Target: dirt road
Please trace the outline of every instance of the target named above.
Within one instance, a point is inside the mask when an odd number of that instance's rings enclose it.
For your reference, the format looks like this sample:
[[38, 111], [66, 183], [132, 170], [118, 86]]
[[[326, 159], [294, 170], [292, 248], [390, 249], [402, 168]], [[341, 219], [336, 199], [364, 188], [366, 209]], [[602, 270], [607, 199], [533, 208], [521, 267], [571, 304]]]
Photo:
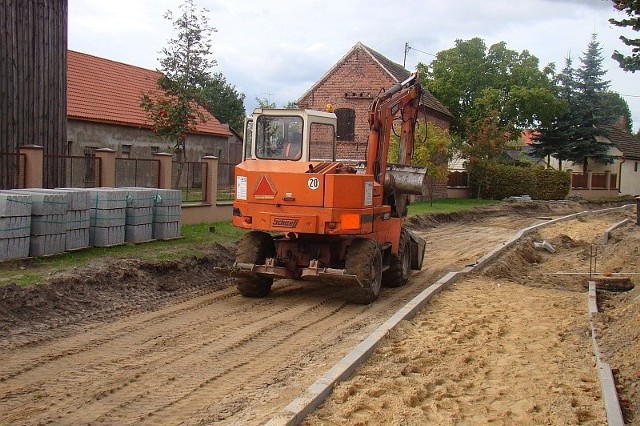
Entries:
[[[263, 424], [298, 395], [400, 307], [447, 271], [457, 270], [474, 261], [524, 227], [544, 220], [536, 217], [566, 215], [567, 209], [546, 208], [536, 211], [506, 208], [482, 215], [413, 220], [428, 241], [424, 270], [414, 275], [406, 287], [382, 290], [379, 301], [367, 307], [345, 304], [337, 288], [286, 281], [275, 282], [272, 295], [265, 299], [243, 299], [229, 281], [209, 273], [211, 266], [231, 261], [231, 252], [217, 246], [206, 259], [173, 264], [147, 264], [137, 261], [106, 261], [86, 269], [70, 272], [38, 290], [24, 291], [9, 285], [0, 291], [0, 417], [6, 424], [210, 424]], [[429, 361], [434, 374], [446, 377], [464, 363], [476, 370], [473, 360], [465, 361], [462, 353], [468, 349], [455, 349], [455, 332], [471, 334], [465, 339], [475, 346], [474, 335], [483, 336], [482, 347], [498, 343], [508, 331], [497, 329], [487, 335], [486, 327], [465, 333], [465, 321], [477, 312], [494, 314], [479, 321], [488, 324], [513, 321], [510, 313], [502, 313], [496, 303], [504, 297], [527, 298], [531, 292], [502, 287], [500, 293], [490, 292], [481, 281], [466, 291], [488, 297], [470, 305], [434, 304], [417, 323], [408, 326], [449, 348]], [[598, 391], [586, 336], [571, 337], [571, 326], [582, 330], [583, 323], [575, 323], [575, 317], [586, 314], [585, 294], [575, 290], [546, 304], [569, 313], [563, 340], [571, 340], [570, 350], [587, 360], [585, 372], [575, 373], [585, 383], [587, 400], [597, 400]], [[319, 410], [315, 422], [386, 423], [378, 411], [362, 408], [340, 412], [328, 404], [335, 417]], [[531, 370], [521, 370], [516, 358], [505, 358], [505, 364], [493, 371], [491, 381], [482, 381], [485, 391], [509, 393], [508, 383], [502, 380], [517, 371], [522, 377], [538, 365], [531, 359]], [[625, 215], [618, 213], [578, 222], [594, 229], [593, 233], [577, 229], [581, 241], [588, 241]], [[408, 349], [425, 348], [403, 329], [391, 337]], [[509, 269], [499, 265], [487, 271], [486, 280], [514, 280], [502, 277]], [[433, 314], [459, 318], [448, 326], [431, 328]], [[599, 425], [603, 414], [596, 404], [582, 418]], [[493, 419], [488, 399], [470, 399], [467, 404], [485, 405], [484, 419]], [[451, 404], [437, 415], [447, 418], [467, 406]], [[363, 392], [337, 390], [338, 397], [350, 402]], [[463, 395], [478, 383], [461, 381], [456, 395]], [[392, 422], [398, 424], [405, 414], [401, 404]], [[429, 400], [431, 392], [423, 389], [415, 398]], [[537, 408], [524, 404], [516, 414]], [[409, 355], [393, 362], [411, 364]], [[543, 350], [548, 338], [541, 338], [537, 345]], [[553, 394], [565, 392], [561, 388], [548, 390]], [[396, 401], [405, 398], [394, 393]], [[586, 405], [579, 398], [576, 406]], [[477, 417], [465, 417], [469, 423]]]

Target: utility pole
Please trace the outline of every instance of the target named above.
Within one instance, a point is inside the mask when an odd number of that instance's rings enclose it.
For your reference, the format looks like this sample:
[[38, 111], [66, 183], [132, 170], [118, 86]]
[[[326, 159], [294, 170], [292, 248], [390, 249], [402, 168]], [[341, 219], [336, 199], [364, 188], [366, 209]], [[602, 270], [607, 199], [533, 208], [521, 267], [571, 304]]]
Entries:
[[403, 67], [406, 68], [406, 60], [407, 54], [408, 52], [411, 48], [408, 43], [409, 42], [405, 42], [404, 54]]

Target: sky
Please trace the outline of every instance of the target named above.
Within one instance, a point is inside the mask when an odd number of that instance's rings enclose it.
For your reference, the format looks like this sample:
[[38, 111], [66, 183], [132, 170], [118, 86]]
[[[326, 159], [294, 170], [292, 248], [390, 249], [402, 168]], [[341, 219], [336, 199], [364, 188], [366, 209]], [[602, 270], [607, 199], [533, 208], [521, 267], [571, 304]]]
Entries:
[[[594, 32], [602, 48], [604, 79], [610, 81], [610, 89], [622, 95], [630, 107], [634, 132], [640, 129], [640, 73], [624, 72], [610, 56], [615, 49], [629, 55], [630, 49], [619, 40], [620, 35], [637, 38], [636, 32], [609, 24], [608, 19], [625, 17], [614, 9], [610, 0], [395, 0], [195, 0], [196, 7], [208, 10], [209, 25], [217, 30], [212, 35], [212, 57], [218, 64], [210, 71], [222, 73], [229, 84], [245, 95], [245, 106], [248, 114], [258, 105], [256, 98], [266, 99], [280, 107], [298, 99], [359, 41], [381, 54], [413, 71], [419, 62], [430, 63], [438, 52], [454, 47], [456, 40], [483, 39], [488, 47], [499, 42], [505, 42], [507, 48], [519, 52], [526, 50], [540, 60], [540, 68], [554, 62], [558, 71], [563, 68], [567, 57], [572, 57], [574, 67], [578, 67]], [[164, 18], [165, 11], [179, 12], [180, 0], [69, 0], [69, 49], [149, 69], [158, 69], [161, 49], [176, 35], [170, 21]], [[405, 44], [411, 46], [405, 57]]]

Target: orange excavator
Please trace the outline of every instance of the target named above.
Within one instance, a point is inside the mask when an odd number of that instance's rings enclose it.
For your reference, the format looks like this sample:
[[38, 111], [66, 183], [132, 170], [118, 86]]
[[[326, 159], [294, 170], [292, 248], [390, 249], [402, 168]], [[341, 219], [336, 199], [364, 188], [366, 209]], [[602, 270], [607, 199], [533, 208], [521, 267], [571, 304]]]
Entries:
[[[408, 194], [423, 192], [425, 173], [410, 166], [414, 142], [414, 134], [422, 90], [416, 74], [408, 79], [395, 85], [375, 98], [369, 109], [370, 132], [364, 168], [336, 158], [336, 114], [323, 111], [286, 109], [257, 109], [247, 118], [243, 148], [244, 161], [235, 167], [236, 184], [233, 211], [233, 226], [249, 230], [238, 242], [236, 261], [229, 272], [235, 277], [238, 291], [246, 297], [263, 297], [269, 294], [274, 280], [281, 278], [324, 282], [341, 286], [348, 301], [365, 305], [377, 299], [381, 286], [398, 287], [406, 284], [412, 270], [420, 270], [426, 242], [403, 226]], [[399, 165], [388, 165], [387, 161], [395, 119], [400, 132]]]

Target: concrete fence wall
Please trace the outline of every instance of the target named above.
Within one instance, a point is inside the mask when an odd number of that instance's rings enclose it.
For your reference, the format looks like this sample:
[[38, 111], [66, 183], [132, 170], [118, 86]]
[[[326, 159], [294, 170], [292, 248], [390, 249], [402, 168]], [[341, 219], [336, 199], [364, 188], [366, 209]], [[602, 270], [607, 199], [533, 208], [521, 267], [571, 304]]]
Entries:
[[[213, 156], [205, 156], [200, 160], [203, 165], [202, 202], [186, 203], [181, 204], [181, 215], [183, 224], [211, 223], [219, 221], [230, 220], [232, 216], [232, 207], [231, 202], [217, 202], [217, 194], [218, 158]], [[43, 188], [44, 176], [44, 149], [39, 146], [21, 146], [20, 153], [26, 157], [25, 174], [24, 180], [26, 188]], [[101, 187], [116, 187], [116, 151], [108, 148], [96, 149], [95, 155], [100, 164], [99, 177], [96, 184]], [[154, 157], [158, 162], [158, 176], [157, 180], [159, 189], [172, 189], [172, 155], [167, 153], [155, 153]]]

